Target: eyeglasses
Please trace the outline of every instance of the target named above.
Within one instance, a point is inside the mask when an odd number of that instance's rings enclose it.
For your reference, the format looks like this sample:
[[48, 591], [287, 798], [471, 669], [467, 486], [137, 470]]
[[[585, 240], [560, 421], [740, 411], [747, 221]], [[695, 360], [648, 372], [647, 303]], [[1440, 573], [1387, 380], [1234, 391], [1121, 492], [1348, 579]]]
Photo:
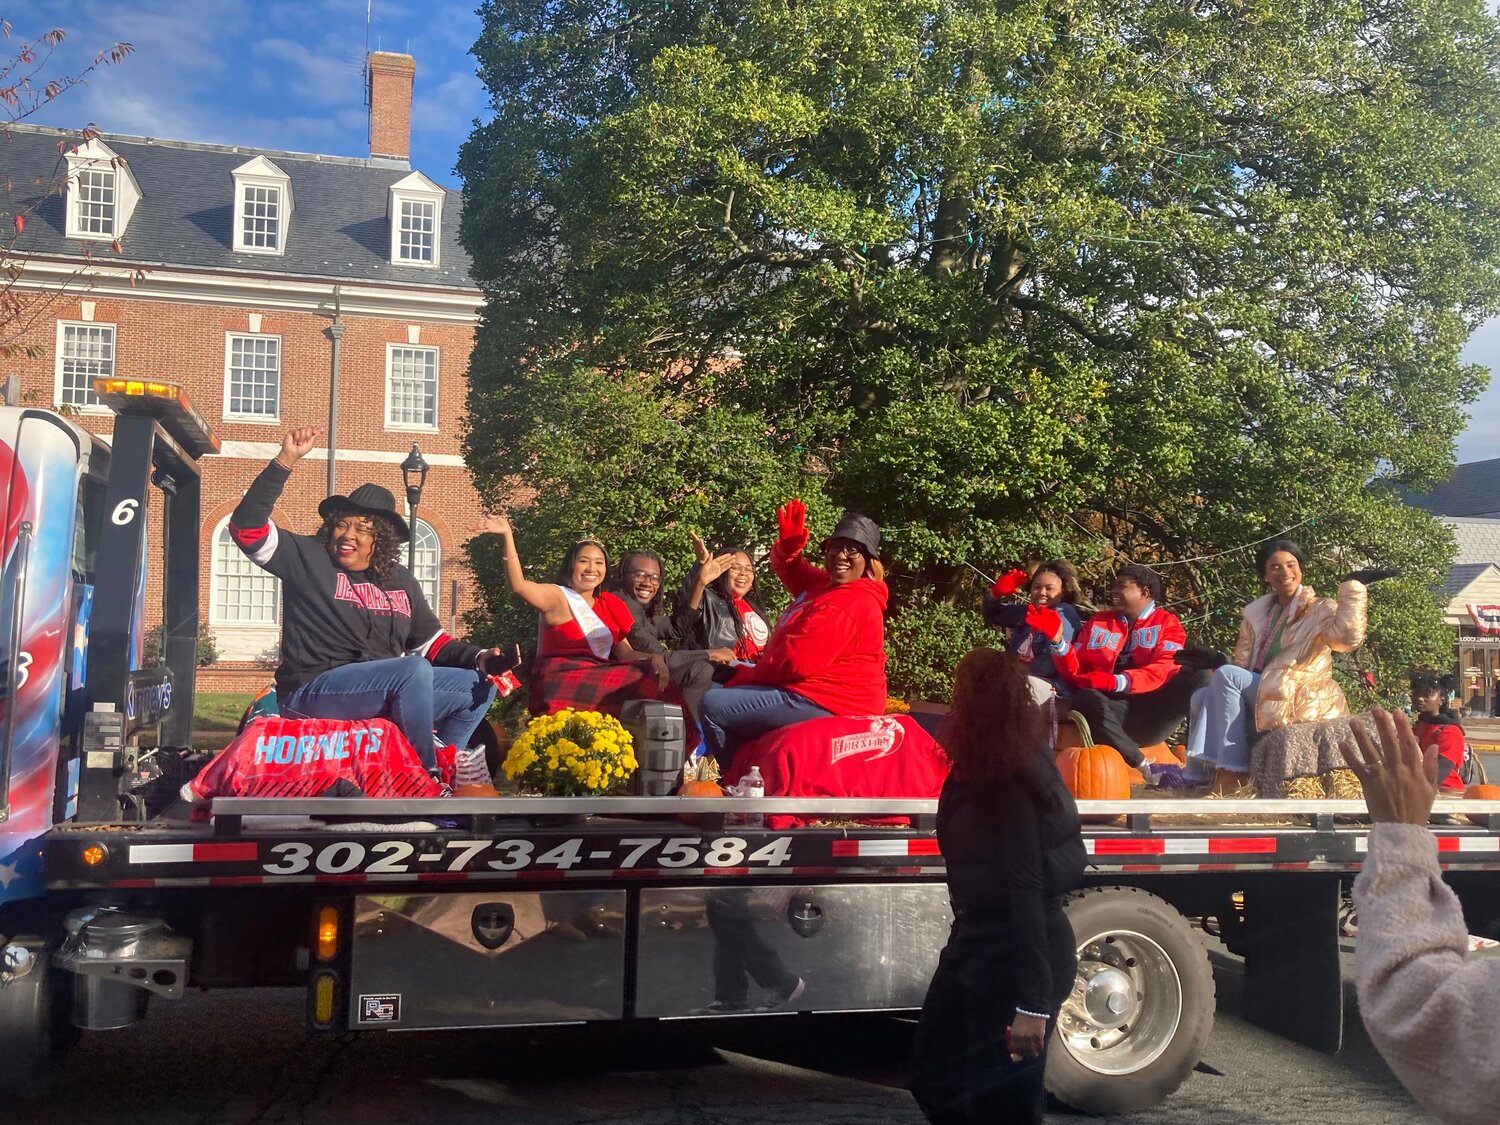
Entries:
[[754, 575], [755, 571], [753, 566], [732, 566], [727, 569], [729, 574], [742, 575]]
[[652, 585], [661, 585], [661, 576], [657, 573], [640, 570], [632, 570], [627, 572], [627, 577], [632, 580]]
[[830, 543], [825, 549], [826, 553], [833, 556], [863, 556], [863, 548], [853, 543]]

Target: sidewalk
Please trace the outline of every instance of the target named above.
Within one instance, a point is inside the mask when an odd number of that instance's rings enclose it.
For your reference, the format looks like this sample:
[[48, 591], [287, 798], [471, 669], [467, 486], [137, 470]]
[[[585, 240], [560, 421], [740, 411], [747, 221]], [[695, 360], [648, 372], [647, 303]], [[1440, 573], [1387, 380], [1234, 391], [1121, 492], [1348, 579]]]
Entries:
[[1500, 752], [1500, 720], [1492, 717], [1476, 717], [1463, 719], [1466, 737], [1469, 743], [1475, 750], [1489, 752]]

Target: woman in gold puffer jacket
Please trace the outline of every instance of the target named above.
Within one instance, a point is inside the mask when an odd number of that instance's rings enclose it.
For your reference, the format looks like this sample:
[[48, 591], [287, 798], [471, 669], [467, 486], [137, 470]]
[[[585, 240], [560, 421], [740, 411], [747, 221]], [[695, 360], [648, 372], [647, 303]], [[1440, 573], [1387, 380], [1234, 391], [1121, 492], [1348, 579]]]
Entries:
[[1247, 788], [1253, 735], [1294, 724], [1317, 722], [1348, 715], [1348, 703], [1333, 676], [1333, 653], [1353, 651], [1365, 640], [1368, 583], [1393, 575], [1389, 570], [1364, 570], [1342, 577], [1336, 598], [1320, 598], [1301, 581], [1306, 555], [1297, 543], [1280, 539], [1265, 543], [1257, 554], [1257, 569], [1271, 592], [1244, 607], [1239, 635], [1230, 663], [1218, 668], [1208, 686], [1194, 693], [1190, 712], [1188, 754], [1194, 772], [1215, 771], [1213, 792], [1238, 796]]

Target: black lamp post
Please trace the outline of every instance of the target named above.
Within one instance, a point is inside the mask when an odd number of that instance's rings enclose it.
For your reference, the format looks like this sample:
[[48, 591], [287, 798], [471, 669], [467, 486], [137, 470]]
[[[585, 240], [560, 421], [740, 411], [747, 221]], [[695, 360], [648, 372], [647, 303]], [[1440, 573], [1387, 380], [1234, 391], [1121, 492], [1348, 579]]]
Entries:
[[429, 466], [421, 454], [417, 443], [413, 442], [410, 452], [400, 466], [404, 482], [409, 513], [412, 523], [412, 532], [408, 545], [408, 569], [414, 572], [414, 560], [416, 537], [415, 530], [416, 512], [424, 486]]

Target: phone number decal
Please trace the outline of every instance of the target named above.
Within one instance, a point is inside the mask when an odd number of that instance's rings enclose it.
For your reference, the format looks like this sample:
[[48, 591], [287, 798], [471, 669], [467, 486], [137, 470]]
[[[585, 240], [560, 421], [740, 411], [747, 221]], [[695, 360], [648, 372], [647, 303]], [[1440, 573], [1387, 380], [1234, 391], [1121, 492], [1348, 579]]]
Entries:
[[368, 844], [346, 840], [317, 845], [299, 840], [275, 844], [267, 850], [274, 861], [261, 865], [266, 875], [454, 873], [471, 872], [515, 872], [525, 869], [566, 871], [580, 866], [599, 871], [626, 870], [759, 867], [773, 869], [791, 862], [792, 838], [784, 835], [753, 849], [744, 838], [727, 836], [710, 839], [686, 837], [645, 837], [595, 841], [578, 838], [541, 844], [525, 838], [452, 840], [426, 851], [426, 841], [387, 840]]

